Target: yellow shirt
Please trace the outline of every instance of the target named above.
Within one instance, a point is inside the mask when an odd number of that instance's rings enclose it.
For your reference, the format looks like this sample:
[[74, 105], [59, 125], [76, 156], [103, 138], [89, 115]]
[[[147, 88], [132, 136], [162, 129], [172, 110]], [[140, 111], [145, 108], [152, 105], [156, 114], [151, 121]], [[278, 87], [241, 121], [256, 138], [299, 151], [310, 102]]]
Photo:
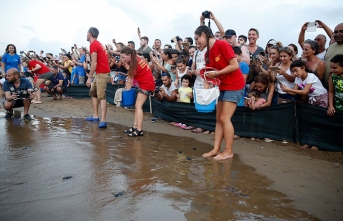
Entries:
[[67, 66], [67, 63], [70, 63], [70, 67], [68, 69], [71, 74], [72, 72], [73, 66], [72, 68], [73, 64], [71, 60], [66, 61], [68, 62], [64, 62], [64, 66]]
[[188, 87], [183, 87], [181, 86], [178, 90], [180, 97], [179, 102], [181, 102], [190, 103], [190, 99], [187, 95], [187, 94], [192, 93], [192, 88]]

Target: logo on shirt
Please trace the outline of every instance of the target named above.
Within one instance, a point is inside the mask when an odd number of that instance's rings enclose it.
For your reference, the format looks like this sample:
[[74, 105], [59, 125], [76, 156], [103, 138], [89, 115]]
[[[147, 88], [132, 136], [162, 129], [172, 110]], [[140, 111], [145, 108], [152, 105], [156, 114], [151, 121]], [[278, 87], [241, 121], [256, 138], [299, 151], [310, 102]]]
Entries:
[[215, 56], [215, 60], [217, 63], [220, 59], [220, 56], [219, 54], [216, 58]]

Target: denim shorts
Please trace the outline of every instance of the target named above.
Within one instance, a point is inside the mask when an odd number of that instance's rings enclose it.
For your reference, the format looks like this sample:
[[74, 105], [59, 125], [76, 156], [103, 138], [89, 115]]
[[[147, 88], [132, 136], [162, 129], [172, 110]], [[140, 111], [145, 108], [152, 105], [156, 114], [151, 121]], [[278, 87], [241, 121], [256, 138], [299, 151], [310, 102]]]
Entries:
[[220, 91], [220, 94], [218, 98], [218, 101], [235, 102], [233, 103], [239, 104], [240, 100], [244, 95], [244, 88], [240, 90], [232, 90]]

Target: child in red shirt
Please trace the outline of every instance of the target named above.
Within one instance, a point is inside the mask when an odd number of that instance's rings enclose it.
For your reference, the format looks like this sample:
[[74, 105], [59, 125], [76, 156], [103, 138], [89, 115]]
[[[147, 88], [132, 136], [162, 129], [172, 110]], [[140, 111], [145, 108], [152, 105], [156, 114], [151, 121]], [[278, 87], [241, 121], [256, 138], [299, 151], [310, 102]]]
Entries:
[[137, 96], [135, 104], [135, 110], [134, 123], [133, 127], [124, 131], [126, 133], [132, 137], [143, 136], [142, 123], [143, 125], [143, 112], [142, 108], [148, 96], [150, 96], [155, 89], [155, 83], [153, 75], [147, 63], [142, 59], [137, 56], [136, 51], [128, 47], [126, 47], [121, 50], [121, 60], [124, 66], [128, 71], [128, 75], [126, 84], [125, 88], [129, 90], [132, 86], [133, 80], [137, 81], [139, 87]]
[[[213, 71], [205, 72], [207, 78], [219, 78], [221, 82], [219, 87], [220, 91], [220, 95], [218, 98], [218, 103], [216, 109], [216, 117], [215, 138], [213, 151], [203, 154], [203, 157], [208, 157], [215, 156], [214, 160], [222, 160], [234, 157], [233, 156], [232, 148], [234, 133], [234, 129], [231, 120], [231, 118], [235, 111], [236, 107], [244, 93], [243, 89], [245, 85], [243, 76], [239, 68], [239, 64], [232, 48], [227, 42], [215, 39], [211, 30], [207, 26], [203, 25], [195, 29], [194, 38], [197, 43], [199, 51], [207, 47], [207, 51], [205, 57], [206, 66], [214, 68], [219, 71]], [[220, 145], [225, 137], [225, 150], [220, 154]]]

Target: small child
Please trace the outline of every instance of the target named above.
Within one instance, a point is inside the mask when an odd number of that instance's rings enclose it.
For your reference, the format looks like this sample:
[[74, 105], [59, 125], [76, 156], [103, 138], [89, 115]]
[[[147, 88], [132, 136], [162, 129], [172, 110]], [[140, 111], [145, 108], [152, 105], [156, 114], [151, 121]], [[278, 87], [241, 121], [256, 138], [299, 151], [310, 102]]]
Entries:
[[[191, 98], [193, 98], [192, 88], [190, 87], [189, 86], [192, 79], [188, 74], [186, 74], [181, 77], [181, 85], [179, 89], [178, 88], [177, 101], [178, 102], [190, 103]], [[184, 129], [188, 126], [186, 124], [178, 123], [174, 123], [176, 124], [171, 124], [178, 127], [180, 127], [183, 129]]]
[[63, 86], [65, 87], [69, 87], [70, 86], [70, 82], [68, 78], [67, 72], [65, 71], [64, 70], [62, 74], [64, 79], [63, 82]]
[[247, 107], [249, 106], [253, 106], [258, 107], [263, 104], [267, 102], [266, 101], [264, 98], [261, 98], [260, 92], [256, 90], [253, 90], [248, 93], [248, 97], [246, 97], [244, 98], [245, 102], [245, 106]]
[[329, 116], [333, 116], [337, 109], [338, 110], [343, 110], [343, 54], [338, 54], [333, 57], [330, 61], [331, 73], [332, 74], [329, 78], [329, 82], [328, 107], [327, 113]]
[[290, 66], [291, 73], [293, 73], [295, 77], [295, 84], [293, 89], [289, 88], [285, 85], [280, 86], [283, 91], [289, 94], [294, 95], [300, 95], [309, 97], [308, 103], [316, 106], [320, 106], [326, 108], [328, 107], [328, 95], [327, 91], [323, 86], [321, 82], [315, 74], [306, 72], [306, 67], [304, 61], [300, 60], [294, 60]]
[[[243, 75], [245, 81], [245, 83], [250, 70], [249, 66], [246, 62], [242, 61], [242, 52], [240, 47], [236, 46], [234, 46], [233, 49], [236, 56], [237, 60], [239, 64], [240, 69]], [[244, 97], [245, 97], [247, 92], [245, 89], [243, 97], [241, 98], [239, 104], [238, 102], [237, 106], [245, 106], [245, 101]]]

